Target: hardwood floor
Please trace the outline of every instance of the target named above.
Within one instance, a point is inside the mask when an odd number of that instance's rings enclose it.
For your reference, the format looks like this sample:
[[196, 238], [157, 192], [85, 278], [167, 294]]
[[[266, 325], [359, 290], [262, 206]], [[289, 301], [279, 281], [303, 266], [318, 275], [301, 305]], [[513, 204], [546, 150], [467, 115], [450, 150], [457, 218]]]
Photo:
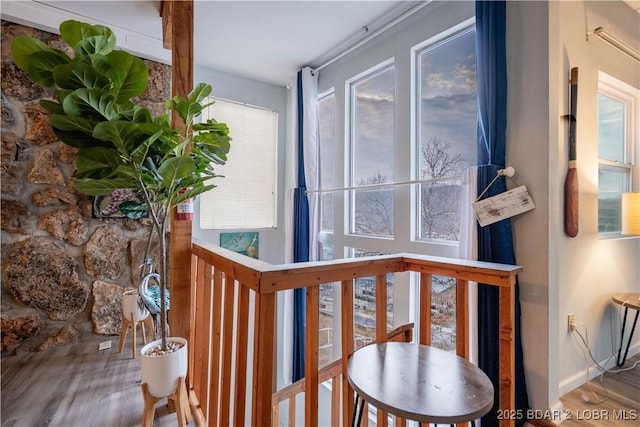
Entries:
[[[21, 354], [1, 357], [1, 427], [131, 427], [140, 425], [143, 411], [143, 401], [140, 386], [140, 359], [131, 359], [131, 337], [129, 333], [123, 352], [118, 354], [118, 336], [85, 335], [83, 342], [75, 345], [63, 346], [46, 352]], [[591, 386], [597, 397], [590, 393], [590, 387], [586, 384], [560, 398], [566, 411], [571, 414], [573, 419], [562, 421], [560, 427], [637, 427], [640, 423], [640, 364], [631, 371], [616, 374], [606, 373], [603, 381], [609, 396], [597, 378], [593, 380]], [[153, 427], [167, 427], [177, 425], [176, 415], [169, 412], [164, 399], [157, 404]], [[98, 343], [111, 340], [112, 344], [110, 349], [98, 351]], [[629, 367], [640, 358], [640, 353], [627, 361], [625, 367]], [[590, 397], [591, 402], [586, 402], [581, 398], [583, 392]], [[614, 419], [621, 416], [632, 419]]]
[[[140, 384], [140, 356], [133, 360], [131, 352], [131, 334], [129, 334], [122, 353], [118, 353], [119, 336], [89, 335], [82, 343], [59, 347], [49, 351], [3, 356], [1, 363], [1, 427], [37, 427], [41, 426], [62, 427], [127, 427], [140, 426], [143, 413], [143, 401]], [[177, 426], [176, 414], [168, 412], [165, 398], [156, 405], [154, 427]], [[98, 343], [111, 340], [113, 346], [109, 349], [98, 351]], [[143, 346], [139, 335], [138, 351]]]
[[[567, 419], [560, 424], [561, 427], [604, 427], [608, 426], [623, 427], [638, 427], [640, 423], [640, 362], [635, 368], [627, 372], [613, 373], [605, 373], [601, 384], [599, 376], [588, 383], [581, 386], [560, 398], [564, 406], [564, 411], [571, 415], [573, 419]], [[630, 368], [635, 362], [640, 361], [640, 354], [628, 359], [622, 368]], [[590, 402], [584, 402], [583, 393], [587, 396]]]

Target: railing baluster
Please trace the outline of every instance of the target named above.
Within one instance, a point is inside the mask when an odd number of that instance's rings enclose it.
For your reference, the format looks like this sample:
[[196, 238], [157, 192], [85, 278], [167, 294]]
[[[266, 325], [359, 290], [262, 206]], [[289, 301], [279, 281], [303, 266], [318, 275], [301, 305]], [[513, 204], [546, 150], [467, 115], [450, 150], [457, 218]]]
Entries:
[[289, 403], [289, 426], [296, 426], [296, 395], [295, 395], [288, 399]]
[[230, 425], [231, 421], [230, 416], [231, 391], [232, 375], [233, 334], [235, 328], [234, 321], [235, 291], [235, 279], [228, 274], [225, 281], [224, 294], [223, 321], [222, 325], [223, 329], [222, 344], [222, 363], [220, 401], [220, 414], [219, 418], [222, 425]]
[[332, 387], [331, 392], [331, 426], [340, 426], [340, 396], [341, 398], [339, 376], [334, 376], [331, 380]]
[[[376, 342], [384, 342], [387, 338], [387, 291], [386, 274], [381, 274], [376, 276]], [[384, 411], [380, 409], [377, 409], [377, 427], [387, 427], [388, 423], [388, 414]]]
[[425, 345], [431, 345], [431, 308], [432, 286], [432, 274], [426, 273], [420, 273], [420, 287], [419, 296], [420, 300], [419, 305], [419, 343]]
[[375, 296], [376, 306], [376, 342], [384, 342], [387, 337], [387, 293], [386, 274], [376, 275], [376, 292]]
[[195, 308], [195, 318], [194, 320], [196, 327], [191, 329], [194, 338], [192, 342], [193, 364], [193, 388], [203, 403], [203, 413], [206, 419], [208, 413], [209, 387], [210, 334], [211, 329], [210, 325], [211, 315], [210, 311], [211, 305], [211, 266], [200, 259], [197, 261], [197, 285], [194, 304]]
[[468, 359], [469, 357], [469, 312], [468, 299], [469, 295], [468, 286], [468, 280], [457, 279], [456, 284], [456, 352], [458, 356]]
[[234, 420], [234, 424], [239, 426], [244, 425], [246, 404], [246, 395], [247, 389], [246, 385], [247, 373], [248, 340], [249, 320], [249, 289], [240, 283], [238, 287], [238, 309], [236, 353], [236, 364], [235, 368], [236, 374], [235, 385]]
[[342, 376], [343, 404], [343, 426], [349, 426], [351, 415], [354, 409], [354, 393], [352, 388], [348, 382], [346, 374], [348, 358], [353, 353], [354, 345], [354, 321], [353, 298], [353, 288], [354, 284], [352, 280], [342, 281], [342, 286], [341, 317], [342, 315], [341, 338]]
[[319, 286], [306, 287], [306, 314], [305, 349], [306, 353], [305, 362], [305, 378], [306, 382], [305, 393], [305, 426], [310, 427], [314, 427], [318, 425], [318, 377], [319, 327]]
[[223, 282], [224, 280], [223, 273], [219, 270], [215, 268], [213, 278], [213, 306], [211, 311], [212, 315], [212, 331], [211, 335], [212, 341], [211, 371], [209, 405], [209, 425], [217, 426], [219, 417], [219, 401], [220, 379], [220, 351], [222, 347], [222, 319], [223, 289]]
[[271, 420], [271, 403], [274, 386], [275, 338], [275, 319], [276, 293], [256, 293], [256, 313], [254, 325], [254, 365], [252, 407], [252, 426], [257, 427], [263, 426], [267, 420]]
[[[272, 408], [272, 412], [271, 425], [275, 426], [279, 426], [280, 424], [279, 420], [280, 418], [280, 406], [279, 402], [275, 404], [274, 404]], [[294, 425], [290, 423], [289, 423], [289, 425]]]
[[[499, 287], [499, 341], [498, 345], [499, 357], [499, 387], [498, 398], [499, 404], [498, 408], [515, 408], [515, 395], [514, 391], [515, 375], [515, 344], [514, 335], [515, 313], [515, 278], [514, 276], [512, 286], [503, 286]], [[515, 421], [508, 418], [500, 420], [500, 426], [510, 426], [514, 425]]]

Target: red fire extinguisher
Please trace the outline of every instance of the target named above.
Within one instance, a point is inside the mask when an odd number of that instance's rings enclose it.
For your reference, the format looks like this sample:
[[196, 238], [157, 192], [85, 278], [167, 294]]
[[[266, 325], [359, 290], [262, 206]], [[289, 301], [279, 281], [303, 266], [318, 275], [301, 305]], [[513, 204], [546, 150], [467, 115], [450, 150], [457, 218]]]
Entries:
[[[178, 204], [176, 208], [176, 220], [187, 220], [192, 221], [193, 219], [194, 207], [192, 198], [189, 198]], [[179, 194], [183, 194], [185, 191], [184, 189], [179, 192]]]

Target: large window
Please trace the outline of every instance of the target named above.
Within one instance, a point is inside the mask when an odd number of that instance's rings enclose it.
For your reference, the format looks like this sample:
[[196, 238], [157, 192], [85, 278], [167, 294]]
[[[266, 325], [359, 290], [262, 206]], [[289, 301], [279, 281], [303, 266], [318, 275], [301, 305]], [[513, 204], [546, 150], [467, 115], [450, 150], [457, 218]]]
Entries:
[[598, 153], [599, 158], [598, 179], [598, 229], [600, 233], [611, 233], [618, 234], [621, 230], [621, 193], [631, 191], [634, 144], [637, 150], [637, 135], [632, 131], [636, 126], [635, 117], [638, 100], [638, 91], [600, 72], [599, 87], [597, 100], [598, 112]]
[[[351, 257], [408, 250], [444, 256], [456, 256], [460, 230], [460, 198], [463, 172], [476, 161], [477, 106], [475, 52], [475, 28], [471, 19], [418, 45], [405, 47], [413, 56], [395, 53], [393, 60], [387, 60], [345, 81], [344, 100], [337, 99], [338, 91], [330, 90], [319, 97], [321, 185], [322, 191], [321, 227], [322, 257], [326, 259], [343, 256]], [[455, 280], [436, 276], [432, 290], [432, 344], [450, 351], [454, 350], [456, 333]], [[375, 277], [356, 280], [354, 291], [356, 347], [375, 339]], [[388, 329], [417, 319], [413, 316], [416, 292], [411, 290], [417, 276], [388, 277]], [[322, 345], [320, 350], [324, 364], [339, 356], [332, 347], [340, 332], [335, 323], [334, 298], [340, 290], [334, 285], [326, 285], [321, 288]], [[341, 176], [332, 169], [341, 164], [342, 152], [347, 153], [343, 186], [334, 181]], [[411, 159], [406, 169], [395, 171], [396, 158]], [[414, 120], [396, 114], [413, 104]], [[414, 85], [404, 84], [410, 75], [399, 75], [400, 71], [413, 75]], [[397, 62], [398, 58], [409, 59], [415, 68]], [[340, 128], [342, 112], [344, 116], [344, 130]], [[407, 180], [420, 182], [409, 186]]]
[[272, 110], [220, 99], [211, 100], [215, 102], [203, 112], [203, 121], [212, 118], [228, 124], [232, 141], [227, 164], [215, 168], [215, 173], [225, 177], [213, 179], [213, 184], [218, 185], [215, 191], [206, 192], [200, 196], [200, 228], [205, 229], [242, 229], [273, 228], [276, 224], [276, 151], [278, 113]]
[[395, 100], [395, 69], [392, 65], [385, 65], [354, 80], [350, 84], [351, 169], [350, 186], [364, 188], [350, 191], [350, 232], [359, 235], [390, 237], [394, 236], [394, 194], [393, 187], [379, 187], [380, 184], [392, 183], [394, 179], [395, 122], [394, 118]]
[[472, 26], [438, 41], [431, 42], [417, 51], [417, 84], [418, 90], [416, 110], [417, 114], [416, 163], [417, 179], [429, 181], [418, 185], [416, 219], [417, 239], [432, 239], [458, 242], [460, 227], [460, 189], [462, 172], [476, 162], [476, 129], [477, 115], [475, 51], [475, 32]]

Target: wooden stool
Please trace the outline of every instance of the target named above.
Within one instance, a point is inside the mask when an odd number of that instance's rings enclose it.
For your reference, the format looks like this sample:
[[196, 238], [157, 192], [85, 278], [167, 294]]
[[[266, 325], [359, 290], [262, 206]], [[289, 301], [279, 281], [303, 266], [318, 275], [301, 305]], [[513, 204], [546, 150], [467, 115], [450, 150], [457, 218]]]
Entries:
[[[178, 420], [178, 427], [186, 427], [186, 425], [192, 421], [192, 415], [189, 403], [189, 399], [187, 394], [185, 378], [181, 376], [178, 381], [178, 386], [176, 391], [167, 397], [169, 403], [173, 403]], [[144, 402], [144, 410], [142, 423], [142, 427], [152, 427], [155, 414], [155, 404], [163, 398], [156, 398], [149, 393], [147, 383], [141, 385]]]
[[151, 341], [155, 340], [155, 335], [153, 321], [152, 317], [149, 315], [140, 322], [136, 321], [133, 313], [130, 313], [130, 317], [129, 319], [121, 309], [122, 317], [122, 328], [120, 336], [119, 349], [120, 354], [123, 350], [124, 345], [130, 324], [132, 327], [132, 336], [133, 340], [132, 347], [132, 357], [136, 359], [136, 345], [137, 327], [138, 323], [141, 323], [142, 334], [143, 338], [143, 343], [146, 344], [145, 326], [150, 330]]

